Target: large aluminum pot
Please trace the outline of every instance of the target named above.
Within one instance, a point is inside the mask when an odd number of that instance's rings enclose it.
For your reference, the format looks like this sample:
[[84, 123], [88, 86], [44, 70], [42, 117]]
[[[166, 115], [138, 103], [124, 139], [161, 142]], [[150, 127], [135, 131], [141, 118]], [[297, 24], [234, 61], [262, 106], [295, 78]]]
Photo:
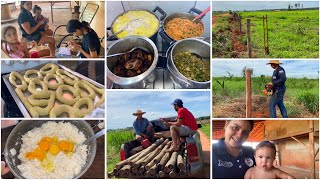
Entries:
[[[5, 145], [4, 153], [5, 157], [5, 160], [10, 170], [16, 178], [25, 179], [20, 171], [17, 167], [21, 162], [18, 158], [18, 156], [22, 142], [21, 137], [29, 131], [35, 128], [40, 127], [45, 123], [49, 121], [47, 120], [25, 120], [20, 122], [19, 122], [10, 133]], [[75, 180], [81, 177], [89, 168], [93, 162], [96, 154], [97, 145], [96, 141], [94, 141], [89, 144], [88, 145], [88, 154], [86, 164], [78, 175], [75, 176]], [[86, 138], [88, 138], [94, 135], [94, 132], [90, 125], [90, 124], [85, 121], [73, 120], [69, 120], [64, 122], [69, 122], [74, 125], [84, 134]], [[16, 155], [12, 156], [10, 152], [10, 151], [13, 147], [16, 151]], [[60, 122], [61, 121], [55, 120], [56, 122]], [[52, 121], [54, 120], [49, 120]]]
[[[177, 40], [170, 36], [167, 32], [165, 28], [168, 22], [173, 19], [176, 18], [188, 19], [192, 21], [198, 15], [190, 14], [193, 12], [197, 14], [201, 14], [202, 12], [200, 10], [193, 8], [187, 13], [174, 13], [166, 17], [163, 22], [162, 29], [160, 32], [161, 37], [166, 41], [169, 42], [177, 41]], [[205, 16], [203, 16], [199, 19], [195, 20], [196, 23], [200, 23], [204, 28], [204, 25], [201, 19]], [[198, 37], [202, 37], [204, 35], [204, 31], [203, 33]]]
[[127, 37], [119, 40], [110, 46], [108, 53], [108, 55], [110, 55], [123, 52], [127, 52], [133, 48], [139, 46], [145, 47], [146, 48], [152, 53], [154, 57], [153, 62], [147, 71], [137, 76], [131, 77], [121, 77], [114, 74], [113, 71], [115, 65], [119, 58], [119, 56], [107, 58], [107, 77], [114, 83], [122, 87], [123, 88], [144, 88], [146, 87], [148, 83], [152, 83], [155, 79], [155, 73], [154, 71], [156, 67], [158, 60], [158, 51], [156, 45], [149, 39], [145, 37], [139, 36], [129, 36]]
[[[156, 42], [157, 34], [160, 27], [160, 21], [161, 21], [166, 17], [166, 13], [160, 8], [157, 6], [152, 12], [147, 10], [141, 9], [126, 11], [117, 16], [113, 22], [112, 23], [110, 29], [112, 33], [113, 34], [118, 33], [114, 31], [114, 24], [117, 19], [121, 16], [127, 14], [128, 12], [137, 11], [145, 11], [149, 13], [155, 17], [157, 19], [158, 23], [158, 27], [152, 35], [147, 38], [149, 38], [155, 42]], [[116, 34], [115, 37], [111, 37], [106, 40], [110, 41], [108, 40], [113, 40], [120, 39]], [[157, 10], [162, 16], [159, 18], [155, 13]]]
[[176, 42], [176, 43], [171, 46], [167, 52], [167, 65], [168, 69], [170, 72], [170, 77], [174, 83], [181, 87], [181, 88], [190, 89], [200, 89], [209, 88], [210, 86], [210, 80], [209, 80], [205, 82], [199, 82], [189, 79], [180, 73], [176, 67], [173, 60], [173, 56], [181, 52], [188, 52], [197, 54], [204, 58], [208, 58], [210, 61], [210, 44], [200, 39], [194, 38], [187, 38], [189, 39], [184, 39]]

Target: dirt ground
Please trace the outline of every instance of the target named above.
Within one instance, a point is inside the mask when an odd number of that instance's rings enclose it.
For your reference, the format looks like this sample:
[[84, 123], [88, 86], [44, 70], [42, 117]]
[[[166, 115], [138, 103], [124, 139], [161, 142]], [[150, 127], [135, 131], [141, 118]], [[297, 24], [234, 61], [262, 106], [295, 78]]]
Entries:
[[[216, 118], [245, 118], [246, 116], [246, 101], [245, 97], [241, 98], [238, 98], [231, 101], [233, 102], [227, 103], [218, 103], [214, 104], [212, 109], [213, 117]], [[269, 118], [268, 103], [268, 97], [264, 96], [253, 96], [252, 99], [252, 117], [255, 118]], [[293, 117], [289, 115], [289, 118], [308, 118], [316, 116], [312, 114], [305, 109], [298, 117]], [[281, 115], [279, 110], [277, 107], [277, 117], [281, 117]]]
[[[229, 17], [228, 20], [229, 18], [228, 22], [230, 26], [230, 28], [227, 28], [226, 31], [229, 31], [231, 35], [230, 40], [231, 38], [232, 50], [233, 48], [232, 57], [234, 58], [241, 57], [245, 54], [247, 53], [247, 45], [240, 41], [246, 34], [247, 33], [243, 31], [243, 28], [240, 32], [240, 26], [239, 22], [234, 19], [229, 13], [224, 13], [226, 14], [222, 14], [215, 16], [212, 17], [212, 27], [213, 29], [216, 25], [215, 21], [221, 17]], [[221, 29], [221, 33], [224, 33], [223, 29], [222, 31]]]
[[210, 139], [200, 130], [198, 130], [198, 131], [200, 135], [200, 140], [202, 145], [203, 157], [204, 166], [203, 171], [204, 171], [203, 174], [203, 178], [210, 178], [210, 153], [211, 155], [210, 146], [211, 146]]

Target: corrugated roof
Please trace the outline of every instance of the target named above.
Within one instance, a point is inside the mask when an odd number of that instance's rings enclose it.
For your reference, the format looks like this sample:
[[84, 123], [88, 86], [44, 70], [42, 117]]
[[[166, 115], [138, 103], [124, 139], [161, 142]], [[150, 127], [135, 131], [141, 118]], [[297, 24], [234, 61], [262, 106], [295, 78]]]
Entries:
[[[249, 142], [254, 142], [261, 141], [263, 140], [264, 128], [264, 121], [262, 120], [256, 120], [255, 122], [254, 120], [254, 125], [253, 129], [250, 134], [248, 139], [246, 140]], [[212, 131], [213, 129], [212, 135], [213, 133], [212, 139], [217, 140], [223, 137], [224, 135], [224, 130], [225, 120], [214, 120], [212, 123]]]

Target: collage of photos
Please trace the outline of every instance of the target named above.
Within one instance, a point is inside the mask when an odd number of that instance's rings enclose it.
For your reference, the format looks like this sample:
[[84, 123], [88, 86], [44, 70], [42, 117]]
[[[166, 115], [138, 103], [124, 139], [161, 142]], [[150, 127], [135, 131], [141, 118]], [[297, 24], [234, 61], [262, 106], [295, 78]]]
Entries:
[[319, 0], [302, 1], [276, 0], [269, 1], [255, 0], [159, 0], [155, 1], [149, 0], [47, 1], [43, 0], [31, 1], [7, 0], [1, 2], [1, 109], [1, 178], [6, 179], [319, 179], [319, 113], [320, 41]]

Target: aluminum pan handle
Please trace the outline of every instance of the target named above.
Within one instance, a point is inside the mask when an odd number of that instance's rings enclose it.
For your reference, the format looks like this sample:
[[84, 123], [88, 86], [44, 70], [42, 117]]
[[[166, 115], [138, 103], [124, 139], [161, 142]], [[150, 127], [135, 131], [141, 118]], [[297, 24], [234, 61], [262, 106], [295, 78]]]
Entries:
[[[202, 12], [202, 11], [196, 8], [191, 8], [188, 13], [192, 13], [192, 12], [197, 14], [199, 15], [204, 12]], [[199, 19], [201, 19], [206, 15], [204, 15]]]
[[174, 44], [176, 41], [173, 40], [165, 33], [163, 27], [159, 32], [159, 34], [167, 43], [168, 41], [170, 45]]
[[166, 16], [167, 15], [165, 11], [159, 7], [157, 5], [154, 10], [152, 12], [156, 13], [154, 12], [158, 11], [162, 16], [160, 17], [160, 21], [162, 21]]

